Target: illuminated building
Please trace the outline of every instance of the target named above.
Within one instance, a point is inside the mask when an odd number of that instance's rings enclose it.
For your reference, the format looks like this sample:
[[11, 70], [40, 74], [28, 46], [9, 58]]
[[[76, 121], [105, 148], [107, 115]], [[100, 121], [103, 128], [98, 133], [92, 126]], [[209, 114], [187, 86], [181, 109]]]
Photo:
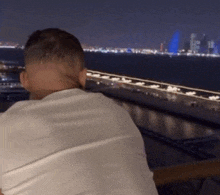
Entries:
[[207, 53], [208, 51], [208, 38], [206, 34], [203, 34], [203, 38], [201, 40], [200, 49], [200, 53]]
[[190, 45], [190, 49], [192, 53], [198, 53], [198, 52], [200, 48], [200, 41], [196, 40], [196, 36], [198, 36], [194, 33], [191, 34]]
[[215, 43], [212, 39], [211, 41], [208, 41], [208, 53], [213, 53], [214, 49]]
[[161, 43], [160, 48], [160, 52], [163, 52], [164, 50], [164, 45], [165, 44]]
[[176, 31], [172, 37], [170, 42], [169, 45], [169, 52], [175, 54], [177, 54], [179, 46], [180, 38], [180, 32], [178, 31]]

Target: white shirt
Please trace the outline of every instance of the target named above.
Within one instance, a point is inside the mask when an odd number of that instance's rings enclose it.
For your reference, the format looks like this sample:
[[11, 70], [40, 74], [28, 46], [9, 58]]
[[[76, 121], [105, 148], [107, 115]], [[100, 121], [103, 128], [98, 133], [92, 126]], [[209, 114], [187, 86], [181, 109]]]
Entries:
[[140, 133], [127, 112], [110, 99], [99, 93], [90, 93], [77, 89], [71, 89], [53, 93], [40, 100], [29, 100], [16, 103], [4, 113], [0, 117], [0, 125], [1, 141], [0, 153], [2, 173], [2, 192], [6, 195], [96, 195], [154, 195], [158, 194], [153, 180], [153, 174], [148, 167], [144, 150], [144, 144]]

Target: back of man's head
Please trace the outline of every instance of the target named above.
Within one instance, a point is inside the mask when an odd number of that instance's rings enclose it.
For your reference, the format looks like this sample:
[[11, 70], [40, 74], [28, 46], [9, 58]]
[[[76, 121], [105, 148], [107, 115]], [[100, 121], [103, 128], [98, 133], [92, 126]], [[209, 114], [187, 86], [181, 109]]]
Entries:
[[43, 63], [47, 62], [56, 61], [58, 60], [68, 62], [68, 64], [73, 66], [79, 63], [79, 66], [81, 70], [83, 67], [84, 61], [84, 57], [83, 50], [80, 43], [76, 37], [69, 33], [65, 31], [61, 30], [57, 28], [47, 28], [49, 29], [42, 30], [38, 30], [32, 33], [29, 38], [25, 46], [24, 55], [25, 53], [25, 62], [26, 66], [34, 62], [34, 63], [38, 62]]
[[53, 92], [58, 91], [65, 89], [72, 88], [81, 88], [80, 76], [80, 72], [84, 70], [84, 53], [80, 43], [76, 37], [69, 33], [65, 31], [61, 30], [57, 28], [50, 28], [42, 30], [38, 30], [32, 33], [29, 38], [25, 46], [24, 54], [25, 58], [25, 64], [26, 72], [21, 74], [20, 78], [22, 83], [25, 88], [36, 96], [43, 97]]

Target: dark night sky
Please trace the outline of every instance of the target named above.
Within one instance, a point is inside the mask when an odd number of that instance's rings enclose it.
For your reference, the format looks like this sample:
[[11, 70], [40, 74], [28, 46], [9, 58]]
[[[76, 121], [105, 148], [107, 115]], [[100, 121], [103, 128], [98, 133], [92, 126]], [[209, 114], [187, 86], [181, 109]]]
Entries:
[[177, 29], [181, 32], [182, 42], [189, 39], [191, 32], [203, 34], [207, 34], [209, 38], [215, 40], [220, 37], [220, 5], [219, 0], [144, 0], [92, 0], [4, 0], [0, 0], [0, 40], [15, 41], [24, 44], [27, 38], [34, 30], [52, 27], [59, 27], [72, 33], [79, 38], [82, 43], [86, 43], [90, 45], [121, 47], [132, 47], [159, 48], [160, 43], [165, 41], [167, 44]]

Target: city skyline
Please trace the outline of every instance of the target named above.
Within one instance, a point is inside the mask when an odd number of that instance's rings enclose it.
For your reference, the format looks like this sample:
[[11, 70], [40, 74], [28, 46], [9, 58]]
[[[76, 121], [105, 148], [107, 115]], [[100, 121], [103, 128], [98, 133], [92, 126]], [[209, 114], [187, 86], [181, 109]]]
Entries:
[[191, 33], [202, 34], [207, 34], [209, 38], [215, 40], [219, 39], [219, 30], [220, 25], [218, 21], [220, 14], [218, 7], [218, 0], [212, 0], [208, 2], [202, 0], [198, 1], [186, 0], [183, 2], [178, 2], [170, 0], [166, 1], [158, 0], [146, 2], [144, 0], [130, 1], [125, 1], [121, 0], [115, 1], [97, 1], [89, 2], [85, 0], [79, 1], [41, 0], [31, 2], [27, 0], [8, 0], [0, 3], [0, 40], [7, 41], [13, 41], [23, 45], [31, 33], [36, 30], [51, 27], [57, 27], [68, 31], [78, 37], [82, 44], [95, 45], [106, 47], [153, 48], [158, 49], [161, 43], [168, 44], [177, 30], [180, 32], [180, 47], [183, 47], [184, 42], [189, 40]]
[[[211, 39], [208, 35], [199, 33], [201, 34], [191, 33], [189, 40], [185, 40], [185, 41], [182, 47], [179, 47], [179, 37], [180, 33], [178, 30], [173, 36], [170, 41], [170, 42], [165, 44], [164, 42], [160, 43], [159, 47], [157, 48], [142, 48], [138, 47], [134, 48], [130, 47], [130, 48], [115, 46], [116, 47], [97, 45], [90, 45], [86, 43], [82, 43], [82, 47], [87, 50], [94, 49], [99, 49], [97, 50], [104, 49], [110, 50], [113, 49], [122, 49], [123, 51], [131, 49], [142, 49], [156, 51], [156, 50], [162, 52], [166, 51], [170, 53], [185, 52], [194, 53], [219, 53], [220, 51], [220, 39], [216, 40]], [[0, 47], [3, 46], [10, 46], [15, 47], [24, 48], [24, 45], [22, 45], [16, 42], [8, 41], [0, 41]], [[213, 51], [208, 51], [208, 49], [212, 49]], [[216, 48], [215, 52], [214, 51]]]

